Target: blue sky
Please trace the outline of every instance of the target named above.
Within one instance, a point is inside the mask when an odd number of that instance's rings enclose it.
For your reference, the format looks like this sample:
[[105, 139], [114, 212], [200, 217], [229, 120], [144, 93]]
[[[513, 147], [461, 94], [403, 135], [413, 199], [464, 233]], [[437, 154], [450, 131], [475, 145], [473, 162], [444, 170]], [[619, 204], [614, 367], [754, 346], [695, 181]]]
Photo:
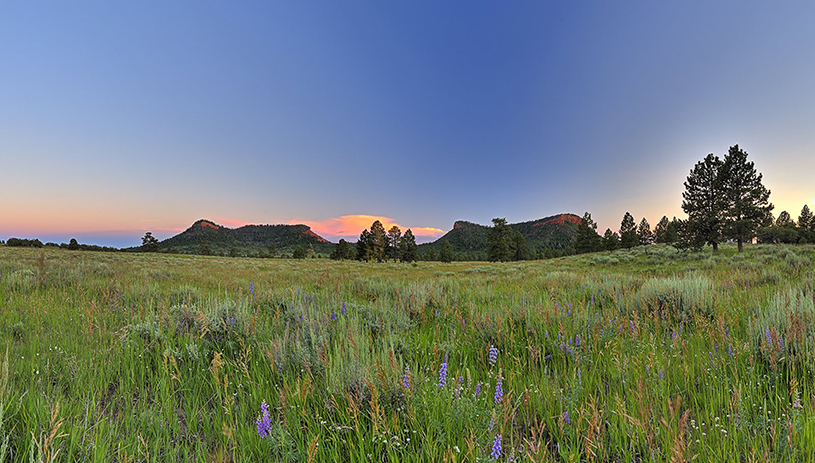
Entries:
[[166, 238], [203, 217], [234, 226], [246, 223], [309, 223], [330, 237], [342, 236], [332, 226], [359, 215], [383, 217], [400, 226], [427, 229], [426, 241], [461, 219], [487, 224], [495, 216], [515, 223], [564, 212], [591, 212], [601, 228], [617, 229], [626, 210], [655, 224], [662, 215], [681, 216], [682, 183], [695, 162], [710, 152], [722, 155], [736, 142], [749, 153], [771, 191], [776, 214], [785, 208], [796, 218], [805, 202], [814, 205], [815, 133], [815, 28], [811, 27], [815, 4], [804, 2], [519, 2], [508, 5], [497, 2], [336, 2], [13, 2], [0, 7], [0, 176], [0, 237], [25, 236], [123, 246], [139, 244], [145, 230]]

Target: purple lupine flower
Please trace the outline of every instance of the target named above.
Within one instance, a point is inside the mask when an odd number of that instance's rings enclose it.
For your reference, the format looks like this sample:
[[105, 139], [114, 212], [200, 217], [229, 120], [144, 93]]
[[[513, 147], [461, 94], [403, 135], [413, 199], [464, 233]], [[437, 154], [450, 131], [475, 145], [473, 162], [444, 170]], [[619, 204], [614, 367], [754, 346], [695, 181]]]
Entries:
[[580, 385], [581, 384], [582, 386], [582, 380], [581, 369], [578, 369], [577, 373], [577, 377]]
[[664, 379], [665, 377], [665, 371], [664, 369], [660, 369], [660, 379]]
[[261, 409], [262, 413], [261, 417], [256, 420], [256, 425], [258, 434], [262, 438], [266, 438], [271, 430], [270, 418], [268, 408], [268, 406], [264, 400], [261, 405]]
[[496, 346], [490, 345], [489, 352], [489, 362], [491, 367], [494, 366], [497, 360], [498, 354], [498, 350]]
[[770, 345], [772, 345], [772, 338], [769, 327], [765, 331], [765, 335], [767, 343]]
[[446, 386], [447, 378], [448, 354], [445, 354], [445, 361], [441, 364], [439, 374], [439, 379], [438, 383], [439, 387], [443, 387]]
[[576, 346], [580, 346], [580, 340], [579, 335], [575, 335], [575, 344]]
[[501, 446], [502, 436], [501, 434], [497, 434], [494, 439], [491, 456], [491, 460], [497, 460], [501, 455]]
[[332, 310], [331, 317], [332, 320], [336, 320], [337, 318], [337, 317], [336, 313]]
[[492, 431], [495, 423], [495, 417], [493, 416], [492, 415], [489, 423], [488, 426], [488, 431]]
[[231, 317], [229, 321], [230, 325], [235, 325], [236, 323], [236, 321], [234, 317]]
[[502, 377], [500, 373], [499, 373], [495, 389], [494, 399], [494, 403], [498, 403], [502, 401], [503, 396], [502, 381]]
[[341, 308], [341, 313], [344, 317], [346, 314], [346, 304], [347, 303], [343, 302]]
[[779, 337], [778, 343], [780, 348], [783, 350], [784, 350], [784, 341], [782, 337]]
[[710, 361], [713, 361], [713, 353], [709, 351], [709, 357]]
[[404, 375], [403, 373], [402, 383], [405, 389], [410, 389], [410, 382], [409, 367], [406, 367], [405, 370]]
[[571, 421], [567, 411], [564, 411], [563, 418], [564, 423], [568, 425]]
[[733, 357], [734, 355], [732, 348], [733, 347], [729, 345], [728, 348], [728, 352], [730, 357]]
[[474, 396], [477, 398], [481, 391], [481, 382], [477, 383], [475, 387], [475, 391]]

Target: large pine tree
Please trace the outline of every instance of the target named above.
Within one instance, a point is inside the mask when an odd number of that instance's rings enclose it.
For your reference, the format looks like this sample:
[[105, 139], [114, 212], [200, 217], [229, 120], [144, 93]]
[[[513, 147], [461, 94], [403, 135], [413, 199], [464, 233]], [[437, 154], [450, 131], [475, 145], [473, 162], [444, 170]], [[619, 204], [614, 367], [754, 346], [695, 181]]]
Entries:
[[418, 260], [418, 248], [413, 234], [411, 229], [407, 229], [400, 239], [399, 244], [399, 249], [400, 259], [404, 262], [412, 262]]
[[370, 230], [370, 259], [379, 262], [385, 261], [388, 247], [388, 239], [383, 225], [378, 219], [372, 223]]
[[736, 240], [739, 252], [743, 252], [743, 242], [750, 240], [754, 237], [758, 228], [767, 218], [774, 206], [769, 201], [770, 191], [762, 183], [762, 174], [757, 172], [753, 162], [747, 160], [748, 154], [735, 145], [730, 148], [722, 163], [720, 177], [725, 204], [723, 211], [725, 235]]
[[585, 212], [577, 229], [576, 248], [577, 253], [586, 253], [599, 251], [602, 245], [601, 242], [602, 238], [596, 232], [597, 226], [589, 212]]
[[682, 240], [687, 247], [700, 248], [706, 244], [710, 244], [714, 251], [718, 250], [718, 243], [722, 241], [723, 213], [726, 204], [722, 189], [722, 160], [711, 153], [695, 165], [684, 184], [682, 208], [684, 212], [688, 214], [688, 219], [683, 225]]
[[516, 251], [515, 246], [515, 242], [513, 230], [509, 226], [505, 218], [493, 218], [493, 225], [488, 234], [488, 257], [490, 261], [498, 261], [505, 262], [513, 259]]
[[646, 218], [644, 216], [638, 227], [637, 232], [638, 237], [640, 245], [650, 245], [654, 243], [654, 234], [651, 230], [650, 225]]
[[621, 222], [621, 227], [619, 231], [621, 248], [632, 248], [638, 245], [639, 241], [637, 234], [636, 224], [633, 216], [628, 212], [626, 212]]

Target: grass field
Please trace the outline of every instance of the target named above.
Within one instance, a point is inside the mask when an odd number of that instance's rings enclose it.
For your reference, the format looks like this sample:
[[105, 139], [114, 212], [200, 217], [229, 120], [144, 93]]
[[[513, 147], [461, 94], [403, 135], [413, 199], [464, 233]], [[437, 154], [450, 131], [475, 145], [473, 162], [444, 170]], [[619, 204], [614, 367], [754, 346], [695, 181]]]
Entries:
[[319, 260], [299, 261], [0, 248], [0, 461], [145, 462], [185, 461], [427, 461], [657, 461], [813, 461], [815, 457], [815, 247], [751, 246], [740, 256], [728, 245], [718, 253], [682, 253], [668, 247], [652, 247], [526, 263], [380, 264]]

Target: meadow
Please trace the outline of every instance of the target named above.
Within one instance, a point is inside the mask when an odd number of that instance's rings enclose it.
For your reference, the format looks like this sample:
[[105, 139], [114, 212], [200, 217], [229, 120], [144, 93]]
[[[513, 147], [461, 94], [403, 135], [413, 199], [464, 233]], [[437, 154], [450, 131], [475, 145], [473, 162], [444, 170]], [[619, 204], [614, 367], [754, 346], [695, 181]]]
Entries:
[[654, 462], [714, 462], [815, 461], [815, 246], [755, 245], [738, 255], [730, 245], [717, 252], [684, 253], [662, 245], [523, 263], [372, 263], [90, 252], [0, 247], [0, 461], [140, 462], [235, 461], [473, 462], [477, 461]]

